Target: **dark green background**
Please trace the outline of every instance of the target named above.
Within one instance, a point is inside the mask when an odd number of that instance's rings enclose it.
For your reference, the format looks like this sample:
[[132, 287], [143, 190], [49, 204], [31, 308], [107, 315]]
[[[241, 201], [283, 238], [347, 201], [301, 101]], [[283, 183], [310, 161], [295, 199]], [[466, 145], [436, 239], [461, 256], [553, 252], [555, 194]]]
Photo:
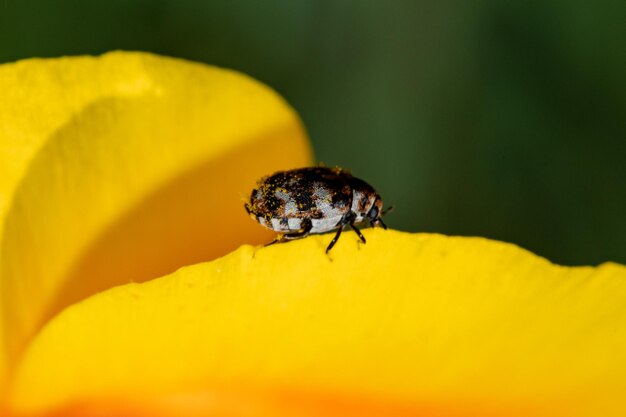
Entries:
[[278, 89], [301, 114], [310, 133], [318, 159], [329, 165], [337, 164], [372, 183], [396, 210], [385, 219], [393, 227], [406, 230], [485, 236], [516, 243], [558, 262], [570, 264], [595, 264], [609, 259], [626, 263], [626, 1], [550, 0], [405, 1], [309, 0], [260, 1], [158, 0], [54, 1], [0, 0], [0, 63], [28, 57], [73, 54], [97, 54], [114, 49], [143, 50], [206, 62], [243, 71]]

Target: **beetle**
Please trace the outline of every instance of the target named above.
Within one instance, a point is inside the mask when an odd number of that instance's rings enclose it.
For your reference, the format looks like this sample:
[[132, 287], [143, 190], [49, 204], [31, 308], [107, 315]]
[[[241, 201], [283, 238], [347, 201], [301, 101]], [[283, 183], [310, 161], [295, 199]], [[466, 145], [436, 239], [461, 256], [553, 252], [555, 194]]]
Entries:
[[339, 238], [345, 226], [349, 225], [356, 233], [362, 242], [366, 244], [366, 239], [355, 225], [368, 221], [374, 227], [387, 228], [381, 217], [386, 213], [382, 211], [383, 204], [382, 199], [368, 183], [353, 176], [348, 172], [338, 167], [332, 168], [319, 166], [302, 168], [277, 172], [261, 179], [253, 190], [245, 207], [248, 214], [263, 227], [278, 232], [278, 236], [268, 244], [303, 238], [310, 234], [318, 234], [336, 230], [336, 234], [326, 249], [326, 254], [331, 250]]

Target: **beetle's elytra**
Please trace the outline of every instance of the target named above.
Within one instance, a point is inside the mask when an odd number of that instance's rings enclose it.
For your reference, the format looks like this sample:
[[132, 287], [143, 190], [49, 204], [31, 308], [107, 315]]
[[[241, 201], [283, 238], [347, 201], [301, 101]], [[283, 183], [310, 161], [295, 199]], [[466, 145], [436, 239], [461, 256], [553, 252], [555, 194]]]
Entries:
[[355, 224], [367, 221], [373, 226], [387, 227], [382, 220], [382, 200], [373, 187], [340, 168], [316, 167], [310, 167], [286, 171], [282, 171], [261, 179], [251, 194], [249, 202], [244, 205], [249, 215], [263, 226], [280, 234], [272, 243], [302, 238], [310, 234], [318, 234], [338, 230], [326, 250], [327, 254], [336, 243], [344, 227], [348, 225], [355, 231], [363, 243], [367, 242]]

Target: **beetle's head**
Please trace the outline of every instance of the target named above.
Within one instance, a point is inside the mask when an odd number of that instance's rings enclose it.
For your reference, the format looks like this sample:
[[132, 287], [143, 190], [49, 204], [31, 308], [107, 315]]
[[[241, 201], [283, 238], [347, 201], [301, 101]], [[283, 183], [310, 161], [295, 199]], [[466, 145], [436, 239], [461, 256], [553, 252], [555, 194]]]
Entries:
[[374, 201], [368, 213], [367, 212], [367, 217], [373, 226], [380, 226], [386, 229], [386, 225], [382, 221], [382, 215], [384, 214], [383, 209], [383, 203], [382, 199], [380, 195], [376, 194]]

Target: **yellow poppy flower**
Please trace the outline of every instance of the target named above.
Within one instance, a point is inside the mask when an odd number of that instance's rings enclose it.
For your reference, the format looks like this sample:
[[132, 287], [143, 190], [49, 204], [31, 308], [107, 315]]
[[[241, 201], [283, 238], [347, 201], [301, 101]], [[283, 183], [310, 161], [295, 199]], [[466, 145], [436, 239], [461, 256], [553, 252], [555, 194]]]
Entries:
[[560, 267], [510, 244], [480, 239], [404, 233], [391, 230], [366, 230], [367, 246], [346, 233], [328, 257], [324, 252], [330, 236], [318, 236], [265, 248], [239, 244], [264, 242], [272, 238], [245, 215], [240, 198], [262, 174], [311, 163], [310, 149], [296, 114], [273, 91], [238, 73], [147, 54], [116, 52], [104, 56], [25, 61], [0, 67], [0, 163], [0, 301], [2, 309], [0, 370], [5, 413], [17, 416], [201, 416], [626, 416], [626, 267], [610, 263], [595, 267]]

